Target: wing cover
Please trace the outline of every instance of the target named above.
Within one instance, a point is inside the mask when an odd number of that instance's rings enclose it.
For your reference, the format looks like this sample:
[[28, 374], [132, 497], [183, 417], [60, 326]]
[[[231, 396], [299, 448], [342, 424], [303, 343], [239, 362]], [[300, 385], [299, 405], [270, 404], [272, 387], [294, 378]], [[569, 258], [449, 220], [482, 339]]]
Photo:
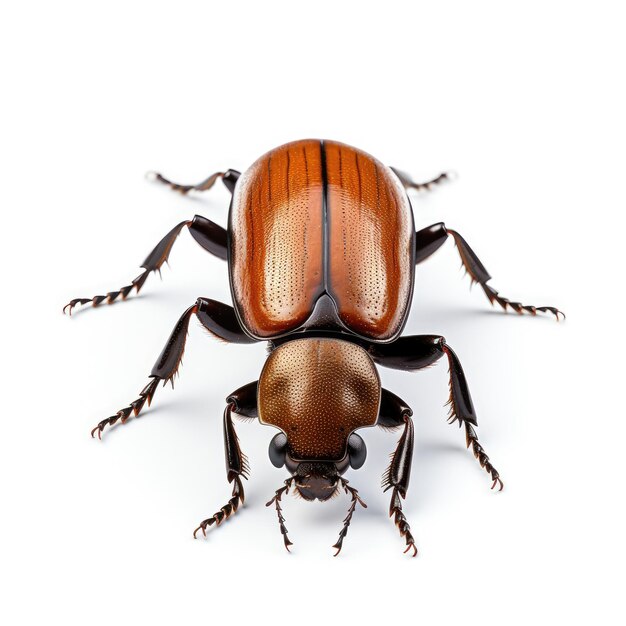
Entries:
[[240, 319], [251, 335], [261, 339], [276, 337], [305, 326], [322, 294], [328, 292], [337, 309], [334, 325], [375, 341], [390, 341], [400, 332], [408, 314], [414, 275], [414, 226], [410, 203], [403, 188], [391, 170], [366, 153], [346, 145], [331, 141], [303, 140], [284, 145], [268, 153], [255, 162], [238, 181], [230, 213], [230, 266], [233, 297]]
[[323, 186], [321, 148], [320, 140], [305, 140], [284, 145], [268, 153], [255, 162], [242, 176], [237, 183], [230, 216], [231, 256], [231, 283], [234, 299], [240, 318], [251, 333], [260, 338], [269, 338], [296, 329], [307, 320], [319, 295], [323, 292]]
[[328, 225], [328, 289], [338, 308], [340, 318], [345, 325], [359, 335], [378, 340], [390, 340], [400, 332], [408, 313], [414, 276], [414, 227], [411, 207], [405, 191], [391, 170], [366, 153], [340, 143], [325, 141]]

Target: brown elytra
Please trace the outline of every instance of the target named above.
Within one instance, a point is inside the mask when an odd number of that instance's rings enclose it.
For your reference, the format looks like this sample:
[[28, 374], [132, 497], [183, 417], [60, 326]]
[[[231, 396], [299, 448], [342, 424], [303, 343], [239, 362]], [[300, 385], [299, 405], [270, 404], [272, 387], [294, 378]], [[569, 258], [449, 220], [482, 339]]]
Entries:
[[398, 178], [389, 168], [361, 150], [333, 141], [301, 140], [278, 147], [258, 159], [239, 179], [230, 210], [230, 266], [233, 294], [240, 320], [252, 336], [263, 339], [280, 336], [306, 325], [320, 296], [326, 292], [334, 302], [341, 325], [358, 335], [376, 341], [389, 341], [399, 334], [407, 316], [413, 283], [415, 234], [410, 202]]

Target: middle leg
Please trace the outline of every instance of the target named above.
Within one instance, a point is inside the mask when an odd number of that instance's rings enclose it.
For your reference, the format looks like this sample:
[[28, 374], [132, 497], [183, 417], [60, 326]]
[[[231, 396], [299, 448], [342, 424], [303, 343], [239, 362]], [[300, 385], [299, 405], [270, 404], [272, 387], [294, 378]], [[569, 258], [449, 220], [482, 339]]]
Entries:
[[510, 308], [519, 314], [528, 313], [535, 316], [537, 311], [552, 313], [559, 322], [559, 315], [566, 317], [563, 313], [555, 307], [549, 306], [536, 307], [512, 301], [502, 296], [486, 282], [492, 278], [480, 260], [462, 236], [457, 232], [448, 228], [442, 223], [437, 223], [421, 230], [416, 233], [416, 264], [425, 260], [441, 247], [448, 237], [452, 236], [460, 256], [463, 266], [470, 277], [472, 284], [478, 282], [492, 305], [496, 302], [506, 311]]
[[169, 232], [165, 236], [148, 255], [141, 266], [145, 270], [129, 284], [115, 291], [108, 292], [104, 295], [97, 295], [91, 298], [74, 298], [63, 308], [63, 312], [71, 315], [74, 307], [78, 305], [91, 304], [96, 307], [103, 302], [110, 305], [120, 297], [124, 301], [134, 288], [138, 294], [151, 272], [160, 272], [163, 264], [167, 263], [172, 247], [183, 228], [187, 227], [192, 236], [200, 246], [213, 255], [224, 260], [227, 260], [227, 231], [217, 224], [197, 214], [193, 219], [179, 223]]
[[235, 343], [252, 343], [256, 341], [245, 334], [238, 321], [234, 309], [227, 305], [217, 301], [203, 298], [199, 298], [194, 305], [188, 308], [178, 321], [150, 374], [150, 381], [139, 394], [139, 398], [134, 401], [114, 415], [98, 423], [90, 433], [93, 438], [97, 432], [99, 439], [106, 427], [114, 425], [120, 420], [123, 425], [133, 413], [137, 417], [147, 401], [150, 405], [159, 383], [163, 381], [164, 386], [168, 381], [174, 386], [174, 379], [177, 373], [183, 357], [190, 319], [195, 314], [204, 328], [212, 334], [225, 341]]

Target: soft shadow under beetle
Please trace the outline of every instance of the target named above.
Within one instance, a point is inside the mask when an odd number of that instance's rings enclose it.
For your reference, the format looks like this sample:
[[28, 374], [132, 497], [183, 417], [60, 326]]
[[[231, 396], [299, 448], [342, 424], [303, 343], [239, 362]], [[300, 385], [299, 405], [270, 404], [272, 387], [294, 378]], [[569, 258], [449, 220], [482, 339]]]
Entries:
[[293, 488], [306, 500], [326, 500], [342, 489], [352, 500], [335, 548], [338, 555], [357, 504], [365, 505], [343, 475], [348, 468], [358, 469], [365, 463], [366, 447], [357, 430], [369, 426], [403, 429], [382, 485], [391, 492], [390, 512], [409, 551], [416, 555], [415, 541], [401, 506], [409, 485], [414, 436], [411, 408], [400, 398], [382, 387], [375, 364], [402, 370], [422, 370], [445, 356], [450, 368], [450, 422], [464, 428], [467, 445], [490, 476], [493, 487], [502, 488], [502, 480], [476, 437], [477, 420], [467, 383], [459, 359], [441, 335], [400, 336], [411, 305], [415, 265], [429, 257], [451, 236], [472, 282], [479, 283], [490, 301], [520, 313], [548, 312], [560, 316], [557, 308], [528, 306], [506, 299], [487, 284], [491, 276], [461, 235], [439, 223], [416, 232], [407, 189], [425, 190], [449, 177], [445, 173], [427, 183], [415, 183], [408, 175], [390, 168], [358, 149], [334, 141], [302, 140], [277, 147], [257, 160], [242, 176], [235, 169], [214, 174], [198, 185], [178, 185], [155, 173], [152, 178], [182, 193], [209, 190], [220, 178], [232, 194], [227, 230], [200, 215], [178, 224], [163, 238], [142, 264], [144, 271], [129, 285], [105, 295], [72, 300], [64, 309], [70, 313], [77, 304], [111, 303], [141, 289], [150, 272], [160, 270], [181, 230], [187, 227], [196, 241], [211, 254], [227, 261], [234, 307], [201, 297], [181, 316], [151, 372], [150, 381], [134, 402], [98, 424], [91, 433], [100, 437], [106, 426], [124, 422], [150, 404], [160, 381], [173, 381], [181, 361], [191, 316], [195, 316], [210, 333], [230, 343], [269, 342], [269, 355], [258, 380], [229, 393], [223, 418], [227, 479], [233, 486], [231, 498], [217, 513], [202, 522], [193, 535], [232, 516], [244, 501], [243, 481], [249, 469], [234, 428], [232, 414], [256, 419], [278, 429], [269, 446], [270, 461], [277, 467], [285, 467], [290, 475], [268, 504], [275, 506], [286, 548], [290, 545], [281, 508], [281, 497]]

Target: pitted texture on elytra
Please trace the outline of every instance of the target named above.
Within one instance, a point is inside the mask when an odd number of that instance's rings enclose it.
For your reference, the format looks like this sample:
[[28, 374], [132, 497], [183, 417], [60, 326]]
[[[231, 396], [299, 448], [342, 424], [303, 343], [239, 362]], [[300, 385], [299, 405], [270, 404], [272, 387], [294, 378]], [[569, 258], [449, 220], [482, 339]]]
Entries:
[[323, 191], [320, 141], [315, 140], [303, 140], [284, 145], [268, 153], [255, 162], [240, 178], [237, 185], [230, 216], [232, 285], [239, 312], [251, 333], [261, 337], [271, 337], [296, 328], [305, 322], [314, 306], [315, 301], [323, 290]]
[[341, 320], [358, 334], [378, 339], [389, 339], [399, 332], [408, 312], [414, 272], [413, 256], [414, 240], [414, 228], [410, 204], [402, 186], [390, 169], [369, 155], [357, 149], [335, 142], [325, 141], [328, 215], [330, 292], [337, 304]]
[[259, 380], [258, 397], [259, 418], [261, 422], [278, 427], [287, 435], [290, 456], [297, 460], [311, 459], [338, 461], [346, 455], [348, 436], [357, 428], [373, 425], [377, 422], [381, 391], [379, 377], [373, 362], [363, 348], [346, 341], [324, 338], [310, 338], [291, 341], [278, 347], [269, 355]]
[[408, 313], [414, 270], [414, 228], [410, 204], [403, 187], [390, 169], [360, 150], [332, 141], [302, 140], [281, 146], [261, 157], [239, 178], [231, 207], [230, 220], [230, 267], [235, 306], [244, 325], [253, 336], [263, 339], [279, 336], [303, 326], [309, 318], [320, 295], [326, 290], [334, 300], [341, 323], [357, 334], [374, 340], [388, 341], [399, 333]]

